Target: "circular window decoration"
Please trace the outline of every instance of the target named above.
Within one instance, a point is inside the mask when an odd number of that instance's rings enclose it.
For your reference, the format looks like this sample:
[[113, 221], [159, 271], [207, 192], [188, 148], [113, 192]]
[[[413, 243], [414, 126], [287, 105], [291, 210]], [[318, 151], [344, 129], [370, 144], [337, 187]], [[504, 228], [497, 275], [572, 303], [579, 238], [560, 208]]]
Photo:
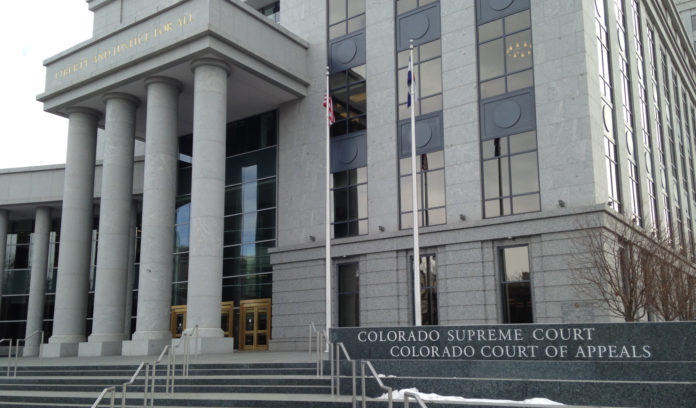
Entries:
[[489, 6], [493, 9], [497, 11], [501, 11], [505, 9], [511, 5], [513, 1], [514, 0], [489, 0]]
[[340, 63], [346, 64], [353, 60], [357, 52], [357, 47], [353, 39], [346, 39], [340, 43], [337, 47], [335, 51], [335, 57]]
[[495, 107], [493, 114], [493, 121], [495, 125], [501, 128], [509, 128], [515, 125], [519, 120], [521, 116], [521, 107], [517, 102], [510, 100], [501, 103]]
[[421, 13], [412, 16], [408, 19], [407, 32], [407, 38], [415, 40], [423, 37], [428, 32], [430, 25], [427, 15]]
[[345, 164], [349, 164], [354, 161], [358, 154], [358, 149], [357, 144], [353, 141], [346, 141], [343, 145], [338, 157], [339, 161]]

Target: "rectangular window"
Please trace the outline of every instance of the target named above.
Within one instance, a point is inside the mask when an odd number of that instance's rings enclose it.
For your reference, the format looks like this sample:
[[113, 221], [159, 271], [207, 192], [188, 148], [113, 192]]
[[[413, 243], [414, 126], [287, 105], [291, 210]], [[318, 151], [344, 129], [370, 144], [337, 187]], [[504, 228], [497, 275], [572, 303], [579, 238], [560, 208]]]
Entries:
[[360, 325], [359, 316], [360, 312], [359, 301], [359, 263], [338, 264], [338, 312], [339, 316], [338, 323], [338, 327], [357, 327]]
[[421, 299], [421, 320], [423, 325], [438, 325], [438, 319], [437, 284], [437, 265], [435, 255], [422, 255], [420, 258], [420, 277]]
[[367, 167], [361, 167], [360, 168], [333, 173], [331, 193], [332, 191], [332, 205], [333, 211], [332, 215], [333, 233], [333, 238], [338, 238], [361, 235], [367, 234], [368, 229], [367, 218]]
[[499, 257], [501, 275], [501, 289], [502, 301], [503, 323], [532, 323], [533, 319], [530, 272], [529, 261], [528, 246], [519, 246], [500, 248]]
[[[415, 159], [418, 167], [416, 179], [417, 183], [416, 187], [417, 193], [418, 219], [419, 226], [446, 224], [445, 200], [444, 150], [420, 155]], [[413, 224], [412, 205], [412, 188], [411, 161], [409, 157], [400, 159], [400, 189], [401, 229], [412, 228]]]

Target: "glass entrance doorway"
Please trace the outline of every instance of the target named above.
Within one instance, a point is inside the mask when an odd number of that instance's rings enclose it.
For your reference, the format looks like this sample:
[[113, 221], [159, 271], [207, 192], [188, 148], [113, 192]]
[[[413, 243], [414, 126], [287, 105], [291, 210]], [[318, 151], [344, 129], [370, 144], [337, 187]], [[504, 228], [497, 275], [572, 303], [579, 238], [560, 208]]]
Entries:
[[[186, 328], [187, 305], [171, 306], [171, 319], [170, 328], [173, 338], [180, 338], [184, 329]], [[234, 301], [221, 302], [221, 328], [223, 331], [225, 337], [232, 337], [233, 335]]]
[[270, 325], [271, 307], [271, 299], [256, 299], [252, 300], [240, 301], [240, 333], [239, 350], [268, 350], [268, 344], [270, 337], [271, 329]]

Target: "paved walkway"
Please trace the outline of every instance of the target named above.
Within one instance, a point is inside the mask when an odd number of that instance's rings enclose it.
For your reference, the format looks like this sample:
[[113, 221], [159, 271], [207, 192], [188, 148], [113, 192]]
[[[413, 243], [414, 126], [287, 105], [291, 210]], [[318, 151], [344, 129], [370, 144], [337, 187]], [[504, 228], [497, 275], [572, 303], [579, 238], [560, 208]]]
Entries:
[[[306, 352], [284, 352], [262, 351], [236, 351], [230, 354], [212, 354], [195, 356], [191, 355], [190, 364], [210, 364], [257, 363], [303, 363], [316, 361], [316, 352], [310, 354]], [[32, 366], [85, 365], [136, 365], [145, 360], [150, 361], [154, 360], [158, 356], [108, 356], [106, 357], [71, 357], [53, 358], [21, 357], [17, 360], [19, 366]], [[0, 358], [0, 373], [3, 367], [7, 367], [8, 358]], [[177, 356], [177, 362], [180, 362], [183, 356]]]

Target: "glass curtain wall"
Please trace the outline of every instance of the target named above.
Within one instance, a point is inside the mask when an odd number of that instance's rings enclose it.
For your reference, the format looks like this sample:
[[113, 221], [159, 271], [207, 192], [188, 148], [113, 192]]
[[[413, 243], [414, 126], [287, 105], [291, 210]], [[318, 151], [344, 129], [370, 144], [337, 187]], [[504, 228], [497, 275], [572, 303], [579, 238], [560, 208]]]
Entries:
[[[331, 144], [367, 132], [367, 92], [366, 67], [364, 63], [349, 68], [331, 72], [329, 79], [329, 93], [332, 99], [335, 121], [330, 128]], [[368, 234], [367, 195], [367, 166], [362, 166], [332, 171], [331, 184], [331, 206], [333, 210], [331, 217], [333, 239]], [[328, 40], [330, 44], [341, 41], [364, 29], [365, 25], [365, 0], [328, 0]], [[360, 55], [356, 59], [364, 61]], [[350, 40], [346, 44], [353, 44]]]
[[[440, 37], [427, 42], [415, 45], [413, 55], [413, 75], [416, 91], [416, 98], [412, 101], [417, 122], [442, 112], [443, 101], [442, 76], [442, 54]], [[420, 146], [416, 152], [416, 182], [418, 221], [419, 226], [446, 224], [445, 175], [444, 152], [441, 148], [433, 151], [419, 152]], [[413, 227], [413, 214], [412, 193], [413, 173], [409, 151], [407, 156], [399, 158], [400, 224], [401, 229], [409, 229]], [[410, 121], [410, 108], [406, 105], [410, 89], [407, 79], [410, 52], [408, 48], [397, 52], [397, 71], [398, 117], [400, 123]], [[396, 5], [397, 19], [409, 14], [421, 12], [425, 7], [438, 2], [431, 0], [397, 0]], [[410, 140], [410, 124], [407, 133], [401, 137]]]
[[[540, 211], [540, 195], [536, 131], [530, 130], [519, 132], [510, 131], [504, 136], [492, 137], [485, 133], [481, 124], [481, 151], [483, 186], [484, 218], [490, 218], [530, 212]], [[480, 99], [483, 104], [494, 103], [515, 103], [514, 98], [522, 92], [533, 87], [533, 50], [531, 30], [531, 11], [530, 9], [478, 24], [477, 34], [478, 48], [479, 87]], [[535, 109], [531, 106], [531, 114], [534, 115]]]
[[[277, 165], [277, 121], [275, 112], [269, 112], [227, 124], [226, 148], [224, 237], [223, 258], [222, 302], [234, 301], [235, 310], [234, 323], [235, 343], [238, 339], [239, 301], [246, 300], [271, 298], [272, 271], [268, 249], [276, 245], [276, 187]], [[188, 135], [179, 138], [179, 162], [175, 230], [175, 243], [172, 305], [185, 305], [188, 279], [188, 270], [191, 176], [192, 150], [192, 136]]]

